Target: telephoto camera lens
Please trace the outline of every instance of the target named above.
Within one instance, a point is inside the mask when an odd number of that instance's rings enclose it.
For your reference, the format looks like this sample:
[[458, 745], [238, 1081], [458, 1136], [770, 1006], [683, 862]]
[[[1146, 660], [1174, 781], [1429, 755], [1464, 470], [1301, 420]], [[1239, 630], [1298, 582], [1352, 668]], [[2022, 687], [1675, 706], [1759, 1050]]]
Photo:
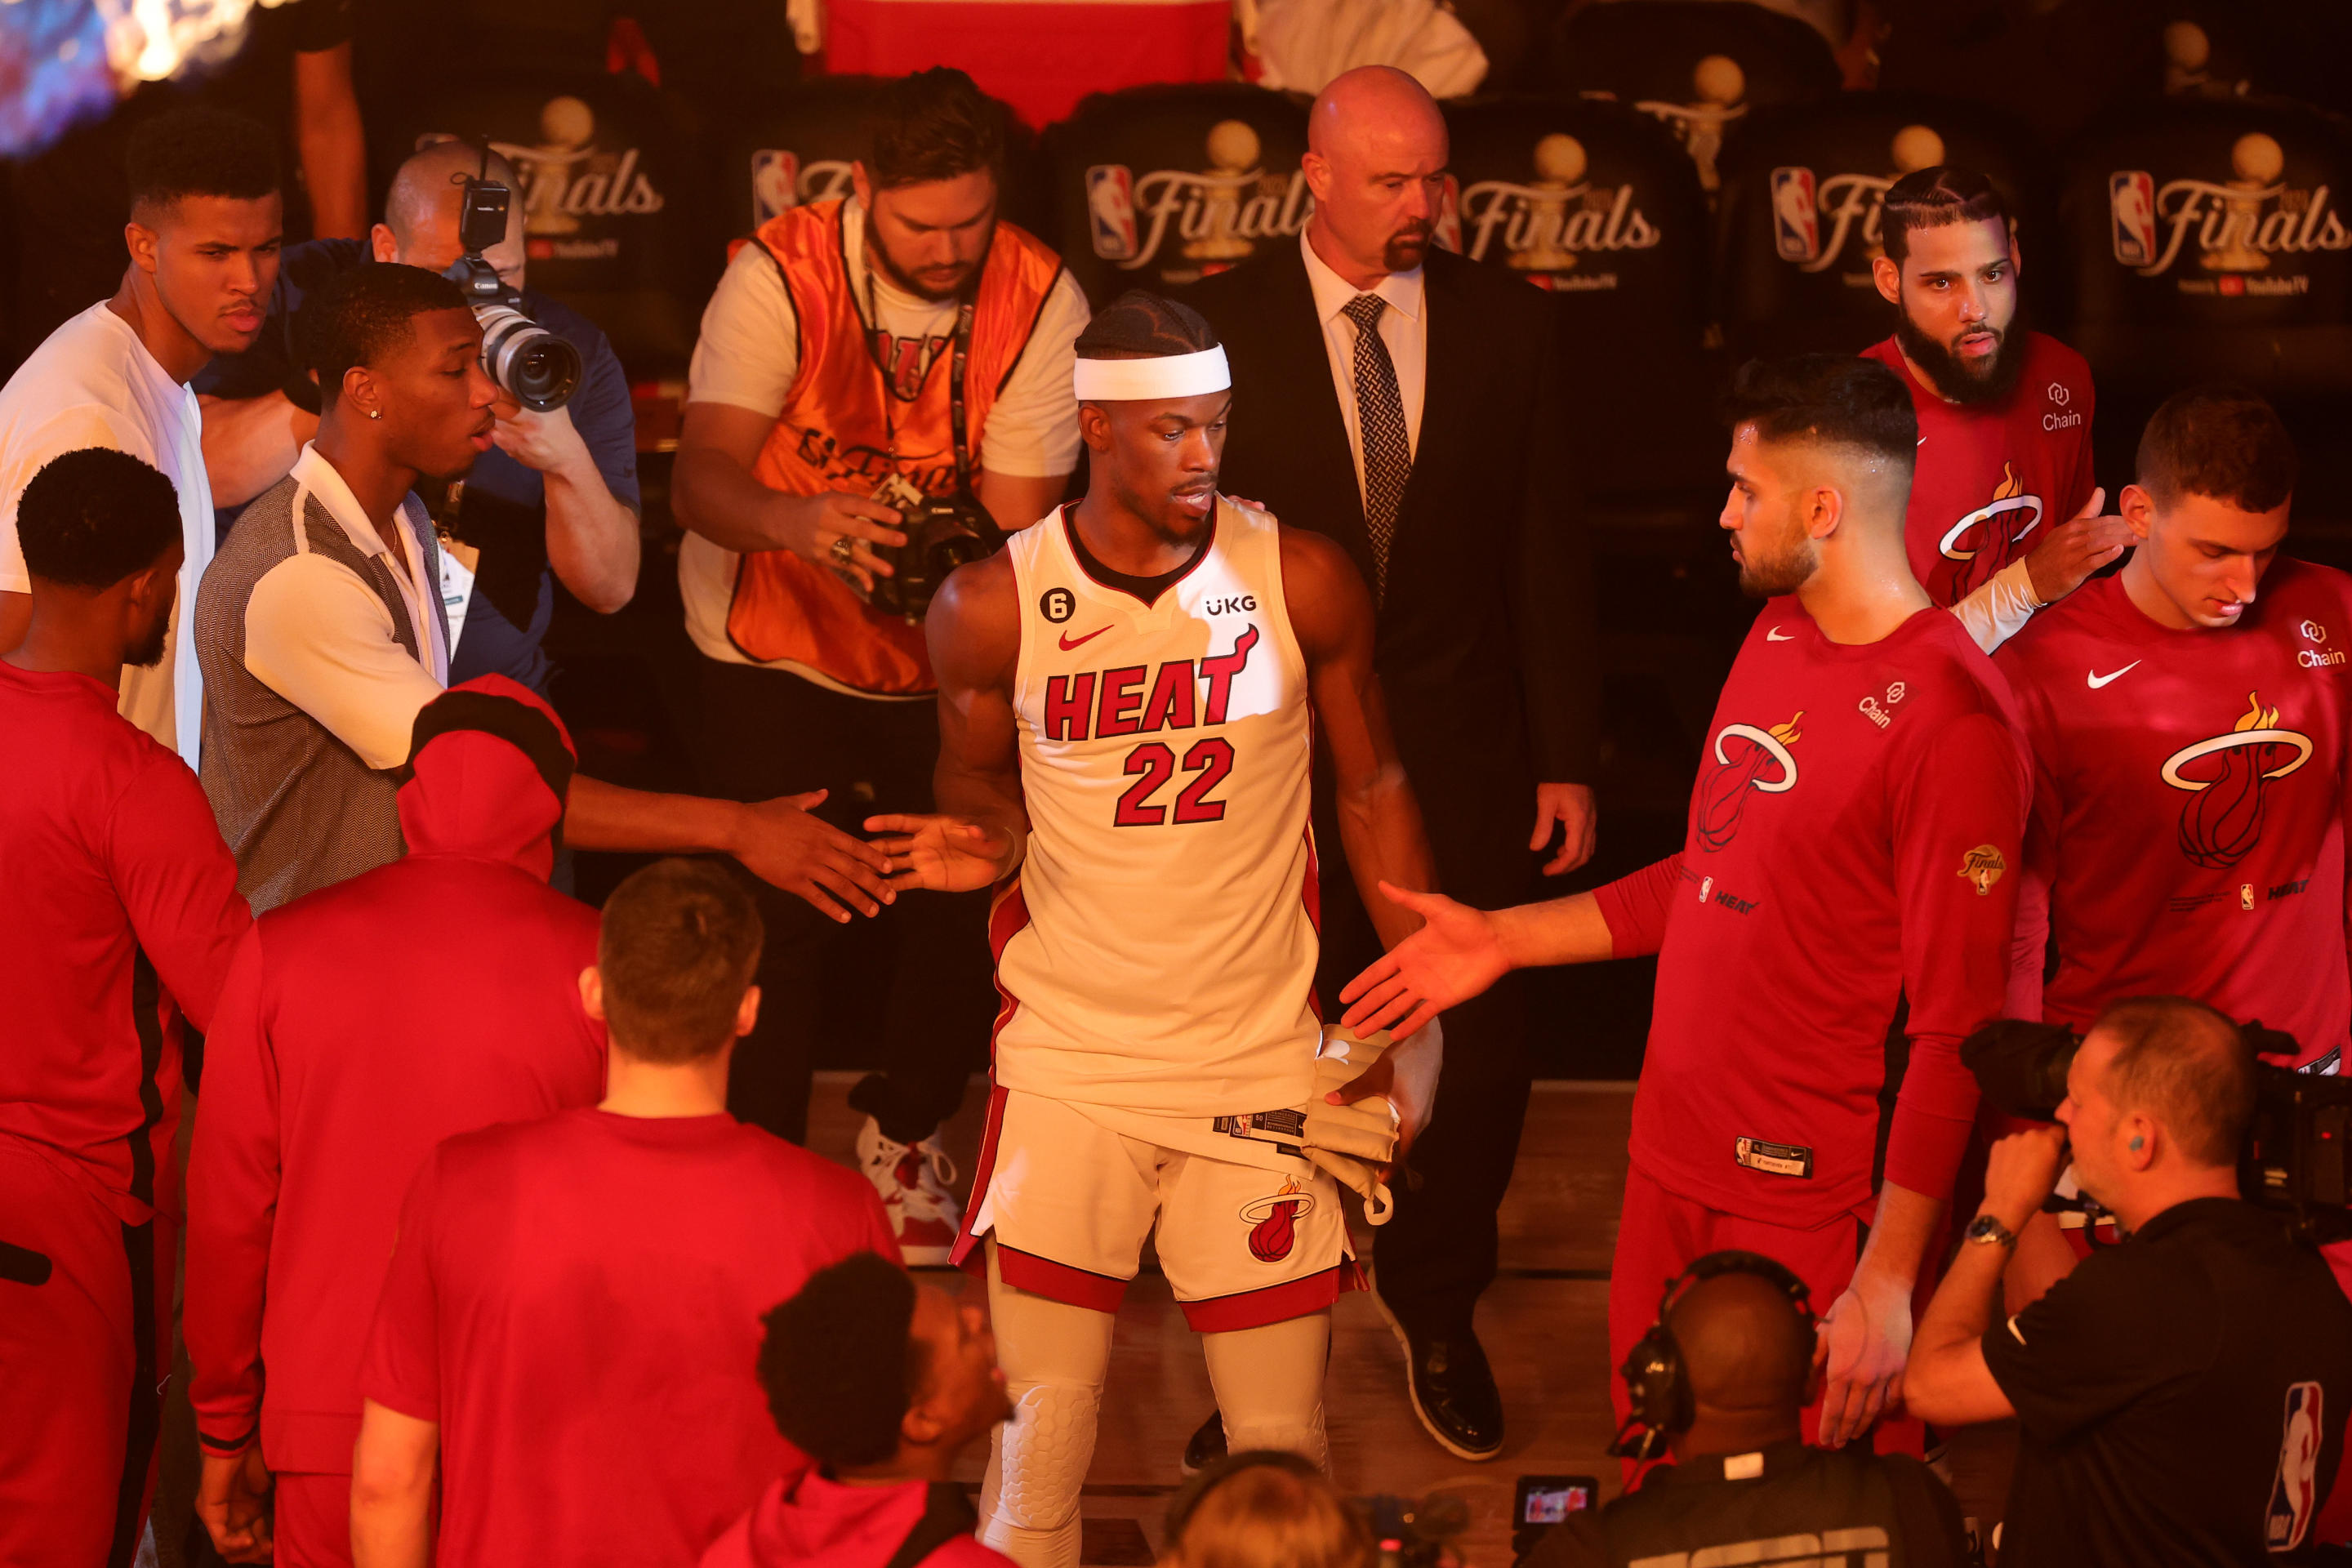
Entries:
[[483, 366], [493, 381], [527, 408], [545, 413], [563, 405], [576, 386], [583, 368], [578, 350], [565, 339], [543, 328], [509, 304], [478, 302], [473, 309], [484, 333], [481, 355]]

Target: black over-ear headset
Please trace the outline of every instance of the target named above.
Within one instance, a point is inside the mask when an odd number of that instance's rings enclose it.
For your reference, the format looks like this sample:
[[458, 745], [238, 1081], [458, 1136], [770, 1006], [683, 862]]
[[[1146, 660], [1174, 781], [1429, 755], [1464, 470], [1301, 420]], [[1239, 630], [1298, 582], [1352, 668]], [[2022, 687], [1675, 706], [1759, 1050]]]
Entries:
[[1748, 1273], [1769, 1280], [1788, 1294], [1791, 1306], [1810, 1330], [1816, 1321], [1806, 1283], [1786, 1266], [1762, 1254], [1735, 1249], [1714, 1252], [1698, 1258], [1665, 1284], [1655, 1323], [1632, 1349], [1619, 1370], [1631, 1395], [1632, 1409], [1610, 1449], [1611, 1455], [1643, 1462], [1661, 1456], [1671, 1433], [1686, 1428], [1696, 1416], [1680, 1351], [1667, 1322], [1672, 1306], [1691, 1285], [1727, 1273]]

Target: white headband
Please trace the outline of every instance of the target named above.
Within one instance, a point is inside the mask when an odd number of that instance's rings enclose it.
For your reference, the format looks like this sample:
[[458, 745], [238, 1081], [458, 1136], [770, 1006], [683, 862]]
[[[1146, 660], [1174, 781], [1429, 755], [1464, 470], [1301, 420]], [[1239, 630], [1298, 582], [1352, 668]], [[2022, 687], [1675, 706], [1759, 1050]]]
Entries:
[[1074, 384], [1076, 399], [1083, 401], [1152, 400], [1192, 396], [1224, 390], [1232, 385], [1224, 350], [1221, 346], [1196, 353], [1144, 359], [1117, 360], [1077, 359], [1075, 363]]

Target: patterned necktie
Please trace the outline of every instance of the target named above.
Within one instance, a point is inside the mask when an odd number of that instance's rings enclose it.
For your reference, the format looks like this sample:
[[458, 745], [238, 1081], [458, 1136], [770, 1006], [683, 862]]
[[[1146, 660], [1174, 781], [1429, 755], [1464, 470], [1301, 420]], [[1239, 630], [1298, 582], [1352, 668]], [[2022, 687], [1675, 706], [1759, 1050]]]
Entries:
[[1374, 565], [1376, 602], [1383, 599], [1391, 549], [1412, 461], [1395, 369], [1378, 328], [1386, 301], [1376, 293], [1356, 295], [1342, 310], [1356, 328], [1353, 370], [1363, 468], [1364, 515]]

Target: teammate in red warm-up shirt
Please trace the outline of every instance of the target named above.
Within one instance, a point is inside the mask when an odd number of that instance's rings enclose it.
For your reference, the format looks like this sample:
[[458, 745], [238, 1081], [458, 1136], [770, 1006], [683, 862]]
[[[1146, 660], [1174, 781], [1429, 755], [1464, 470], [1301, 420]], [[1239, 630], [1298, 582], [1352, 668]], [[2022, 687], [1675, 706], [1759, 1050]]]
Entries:
[[1885, 255], [1873, 264], [1878, 292], [1897, 310], [1895, 333], [1864, 352], [1901, 375], [1917, 415], [1919, 441], [1905, 528], [1910, 567], [1935, 604], [1951, 608], [1987, 653], [2015, 633], [2039, 607], [2061, 598], [2122, 552], [2128, 539], [2120, 519], [2095, 515], [2102, 494], [2094, 485], [2091, 436], [2095, 388], [2082, 355], [2017, 321], [2019, 259], [2005, 204], [1983, 174], [1938, 166], [1908, 174], [1886, 191], [1880, 217]]
[[177, 1208], [172, 1150], [179, 1113], [183, 1016], [205, 1026], [248, 915], [205, 795], [184, 762], [117, 715], [120, 670], [162, 658], [182, 553], [180, 513], [172, 481], [126, 453], [94, 448], [57, 457], [23, 490], [18, 526], [32, 585], [28, 630], [0, 665], [0, 1561], [14, 1568], [75, 1568], [130, 1563], [143, 1529], [168, 1353]]
[[[495, 675], [452, 689], [421, 710], [399, 805], [405, 858], [266, 913], [240, 945], [207, 1040], [205, 1095], [192, 1156], [184, 1323], [206, 1479], [196, 1505], [221, 1552], [238, 1561], [273, 1535], [279, 1561], [307, 1565], [350, 1563], [351, 1461], [360, 1425], [359, 1368], [392, 1252], [401, 1198], [437, 1142], [457, 1132], [594, 1104], [604, 1088], [604, 1031], [583, 1013], [577, 976], [595, 960], [598, 914], [546, 885], [574, 759], [567, 734], [541, 698]], [[275, 1477], [274, 1527], [263, 1524], [257, 1493]]]
[[[1696, 1258], [1724, 1247], [1759, 1250], [1793, 1268], [1827, 1310], [1829, 1388], [1806, 1429], [1832, 1446], [1861, 1435], [1884, 1412], [1907, 1348], [1912, 1306], [1973, 1121], [1977, 1090], [1958, 1058], [1958, 1040], [2000, 1010], [2028, 792], [2028, 770], [2004, 682], [1955, 618], [1936, 609], [1903, 564], [1901, 522], [1916, 428], [1908, 398], [1892, 374], [1869, 361], [1811, 356], [1744, 370], [1734, 393], [1733, 490], [1723, 514], [1746, 589], [1768, 599], [1735, 664], [1711, 725], [1682, 853], [1590, 894], [1485, 914], [1439, 898], [1392, 893], [1431, 922], [1349, 986], [1349, 1026], [1413, 1026], [1518, 966], [1657, 953], [1653, 1028], [1633, 1111], [1631, 1171], [1612, 1277], [1611, 1342], [1620, 1358], [1654, 1320], [1660, 1286]], [[1882, 1117], [1890, 1027], [1907, 1000], [1908, 1061], [1889, 1122]]]
[[[2254, 395], [2224, 389], [2179, 393], [2153, 416], [2121, 508], [2141, 542], [2122, 574], [2093, 583], [2004, 647], [1999, 661], [2016, 694], [2035, 762], [2035, 798], [2024, 869], [2010, 1013], [2087, 1027], [2106, 1003], [2134, 994], [2179, 994], [2294, 1035], [2305, 1069], [2333, 1073], [2352, 1029], [2352, 971], [2347, 970], [2345, 821], [2352, 692], [2352, 576], [2275, 553], [2287, 531], [2296, 457], [2274, 413]], [[2054, 930], [2058, 963], [2045, 987], [2045, 941]]]
[[[2086, 1028], [2107, 1002], [2138, 994], [2182, 994], [2294, 1035], [2303, 1071], [2338, 1072], [2352, 1016], [2345, 859], [2352, 695], [2352, 576], [2275, 553], [2286, 534], [2297, 466], [2292, 441], [2267, 404], [2243, 389], [2210, 388], [2176, 394], [2152, 417], [2121, 508], [2139, 542], [2126, 568], [2051, 611], [2001, 651], [2033, 752], [2035, 787], [2008, 1012]], [[2022, 1232], [2007, 1283], [2011, 1311], [2041, 1295], [2079, 1256], [2045, 1215]], [[2316, 1528], [2315, 1540], [2352, 1537], [2352, 1488], [2338, 1486]], [[2352, 1290], [2352, 1246], [2325, 1249], [2340, 1282]], [[2045, 984], [2045, 953], [2053, 935], [2058, 963]]]
[[[753, 1026], [760, 994], [749, 984], [762, 935], [750, 896], [709, 863], [667, 860], [632, 875], [605, 904], [596, 964], [580, 977], [587, 1014], [608, 1023], [608, 1090], [600, 1105], [451, 1138], [428, 1159], [408, 1194], [361, 1376], [364, 1405], [351, 1497], [354, 1555], [372, 1568], [604, 1563], [688, 1568], [796, 1457], [776, 1432], [754, 1375], [761, 1315], [818, 1269], [864, 1249], [899, 1260], [878, 1196], [864, 1178], [725, 1114], [727, 1066], [735, 1040]], [[429, 1537], [438, 1455], [439, 1542]]]

